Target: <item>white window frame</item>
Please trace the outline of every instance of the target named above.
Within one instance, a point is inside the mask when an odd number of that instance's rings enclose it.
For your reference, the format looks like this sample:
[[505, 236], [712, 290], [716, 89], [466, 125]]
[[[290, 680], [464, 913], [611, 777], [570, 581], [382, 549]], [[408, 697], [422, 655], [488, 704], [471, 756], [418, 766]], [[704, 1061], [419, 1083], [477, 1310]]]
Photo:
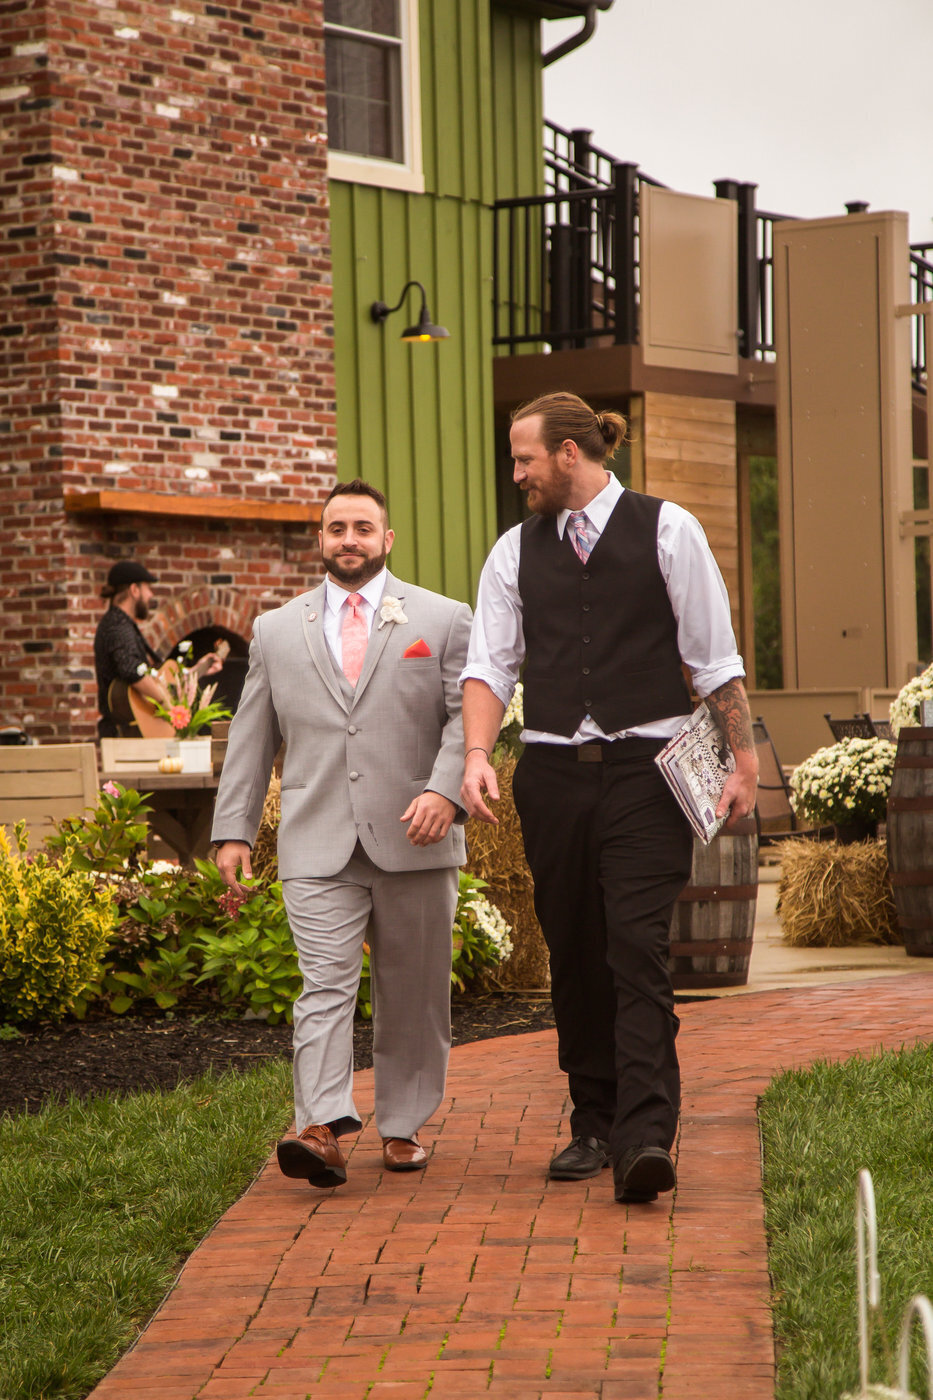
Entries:
[[422, 161], [418, 0], [401, 0], [400, 8], [401, 30], [401, 94], [404, 162], [397, 162], [339, 151], [328, 151], [328, 179], [394, 189], [415, 193], [424, 193], [425, 185]]

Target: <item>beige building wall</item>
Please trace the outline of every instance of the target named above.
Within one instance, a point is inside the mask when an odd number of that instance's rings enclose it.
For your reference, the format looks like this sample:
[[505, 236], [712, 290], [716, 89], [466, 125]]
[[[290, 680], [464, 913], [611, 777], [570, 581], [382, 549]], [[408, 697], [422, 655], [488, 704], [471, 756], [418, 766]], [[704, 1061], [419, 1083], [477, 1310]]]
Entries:
[[733, 401], [689, 397], [651, 392], [644, 394], [632, 415], [633, 453], [633, 485], [653, 495], [676, 502], [696, 516], [704, 528], [728, 589], [736, 637], [741, 636], [740, 615], [736, 409]]

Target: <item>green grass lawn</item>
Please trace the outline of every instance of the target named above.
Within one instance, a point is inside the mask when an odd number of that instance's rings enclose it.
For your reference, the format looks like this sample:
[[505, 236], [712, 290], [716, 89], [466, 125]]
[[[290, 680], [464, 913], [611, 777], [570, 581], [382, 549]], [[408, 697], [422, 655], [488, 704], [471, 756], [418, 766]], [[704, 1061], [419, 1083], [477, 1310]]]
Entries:
[[276, 1062], [250, 1072], [208, 1076], [171, 1091], [48, 1106], [35, 1115], [0, 1118], [0, 1400], [79, 1400], [110, 1369], [160, 1302], [186, 1256], [245, 1189], [292, 1118], [291, 1068]]
[[[933, 1294], [933, 1048], [922, 1048], [833, 1064], [817, 1064], [811, 1071], [789, 1073], [774, 1081], [762, 1101], [766, 1216], [774, 1290], [778, 1369], [776, 1400], [836, 1400], [845, 1391], [859, 1391], [855, 1247], [855, 1204], [858, 1173], [865, 1166], [872, 1174], [876, 1205], [883, 1322], [873, 1328], [871, 1382], [895, 1385], [900, 1318], [914, 1293]], [[928, 1392], [918, 1339], [911, 1387], [918, 1396]]]

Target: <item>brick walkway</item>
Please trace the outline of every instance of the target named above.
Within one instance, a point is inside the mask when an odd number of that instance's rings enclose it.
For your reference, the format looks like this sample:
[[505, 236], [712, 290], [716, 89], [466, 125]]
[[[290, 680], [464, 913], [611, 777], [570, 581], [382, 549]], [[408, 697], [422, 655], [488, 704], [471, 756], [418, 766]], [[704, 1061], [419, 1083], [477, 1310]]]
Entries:
[[[435, 1153], [423, 1174], [385, 1174], [374, 1129], [369, 1122], [351, 1150], [348, 1185], [326, 1193], [280, 1177], [273, 1160], [188, 1262], [175, 1288], [136, 1346], [93, 1392], [93, 1400], [338, 1400], [450, 1400], [486, 1396], [493, 1400], [688, 1400], [719, 1396], [772, 1400], [773, 1358], [755, 1101], [777, 1071], [818, 1058], [838, 1058], [933, 1037], [933, 979], [921, 972], [867, 982], [726, 998], [683, 1006], [680, 1044], [684, 1083], [678, 1191], [652, 1206], [623, 1208], [613, 1202], [609, 1172], [588, 1183], [546, 1183], [542, 1169], [566, 1132], [565, 1089], [551, 1032], [477, 1043], [453, 1051], [446, 1103], [422, 1136]], [[371, 1074], [359, 1075], [359, 1106], [365, 1117], [371, 1108]]]

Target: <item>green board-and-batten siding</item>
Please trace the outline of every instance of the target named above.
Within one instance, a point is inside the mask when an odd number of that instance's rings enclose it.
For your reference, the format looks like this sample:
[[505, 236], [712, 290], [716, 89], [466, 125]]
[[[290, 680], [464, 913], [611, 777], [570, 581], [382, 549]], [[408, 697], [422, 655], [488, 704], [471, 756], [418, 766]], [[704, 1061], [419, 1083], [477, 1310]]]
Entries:
[[[423, 159], [426, 190], [421, 196], [334, 180], [330, 185], [338, 413], [338, 478], [361, 475], [386, 491], [396, 540], [390, 563], [399, 576], [467, 601], [473, 600], [480, 569], [496, 532], [492, 392], [492, 199], [497, 195], [540, 189], [541, 151], [540, 44], [537, 21], [486, 5], [420, 0]], [[394, 304], [406, 282], [414, 277], [425, 285], [432, 317], [450, 331], [450, 339], [426, 345], [401, 342], [400, 330], [417, 319], [421, 301], [414, 290], [403, 308], [379, 327], [371, 321], [370, 306], [375, 299]]]

